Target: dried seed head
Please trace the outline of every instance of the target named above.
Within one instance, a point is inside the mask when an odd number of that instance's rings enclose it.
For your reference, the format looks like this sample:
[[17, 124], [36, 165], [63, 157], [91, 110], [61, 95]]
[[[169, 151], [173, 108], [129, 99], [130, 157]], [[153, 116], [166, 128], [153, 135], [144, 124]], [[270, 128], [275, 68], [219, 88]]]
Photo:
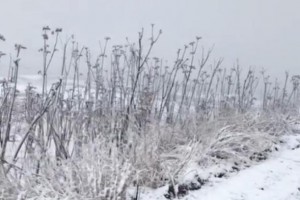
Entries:
[[159, 62], [159, 58], [157, 57], [153, 57], [153, 59], [155, 62]]
[[15, 50], [19, 50], [18, 51], [21, 49], [28, 49], [26, 47], [20, 44], [15, 44]]
[[0, 51], [0, 58], [3, 56], [7, 55], [6, 54]]
[[5, 37], [4, 36], [0, 34], [0, 40], [5, 41]]
[[193, 42], [188, 43], [192, 46], [196, 43], [193, 41]]
[[44, 34], [42, 35], [44, 40], [48, 40], [48, 35], [46, 34]]
[[46, 26], [45, 27], [44, 26], [42, 30], [44, 31], [47, 31], [52, 30], [48, 27], [50, 26]]

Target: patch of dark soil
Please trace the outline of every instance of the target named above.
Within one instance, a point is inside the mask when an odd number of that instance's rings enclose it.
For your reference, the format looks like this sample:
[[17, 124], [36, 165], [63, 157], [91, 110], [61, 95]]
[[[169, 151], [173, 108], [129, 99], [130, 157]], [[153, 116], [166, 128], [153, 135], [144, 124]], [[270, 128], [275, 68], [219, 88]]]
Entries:
[[232, 166], [232, 170], [235, 171], [240, 171], [240, 169], [238, 167], [234, 166]]
[[299, 143], [296, 147], [292, 148], [292, 150], [299, 149], [300, 148], [300, 144]]
[[221, 178], [225, 177], [226, 173], [224, 172], [220, 172], [214, 175], [216, 178]]
[[260, 161], [266, 160], [267, 158], [267, 152], [269, 151], [264, 150], [266, 151], [260, 152], [254, 152], [249, 158], [250, 160], [259, 162]]
[[195, 177], [190, 182], [186, 183], [178, 184], [178, 187], [177, 192], [173, 185], [169, 185], [168, 190], [166, 194], [164, 194], [165, 198], [169, 199], [173, 199], [177, 197], [181, 198], [187, 195], [189, 191], [199, 190], [200, 188], [208, 181], [203, 179], [197, 175], [195, 175]]

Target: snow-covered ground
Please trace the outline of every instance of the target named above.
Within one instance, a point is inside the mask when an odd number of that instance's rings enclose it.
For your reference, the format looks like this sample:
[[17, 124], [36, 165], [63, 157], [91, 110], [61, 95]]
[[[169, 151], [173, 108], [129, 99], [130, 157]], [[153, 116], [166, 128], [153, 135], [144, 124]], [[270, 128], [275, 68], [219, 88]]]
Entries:
[[204, 187], [200, 190], [189, 194], [183, 199], [208, 200], [300, 200], [300, 148], [294, 150], [290, 149], [287, 149], [271, 157], [270, 159], [248, 169], [244, 170], [233, 176], [211, 186]]
[[[281, 150], [272, 154], [267, 160], [250, 167], [250, 168], [235, 173], [226, 178], [215, 179], [215, 180], [204, 185], [200, 190], [192, 191], [181, 199], [188, 200], [300, 200], [300, 135], [289, 135], [282, 139], [286, 142], [281, 148]], [[143, 200], [155, 199], [160, 200], [166, 199], [163, 194], [166, 193], [167, 187], [164, 187], [154, 191], [148, 191], [146, 195], [141, 195], [140, 199]]]

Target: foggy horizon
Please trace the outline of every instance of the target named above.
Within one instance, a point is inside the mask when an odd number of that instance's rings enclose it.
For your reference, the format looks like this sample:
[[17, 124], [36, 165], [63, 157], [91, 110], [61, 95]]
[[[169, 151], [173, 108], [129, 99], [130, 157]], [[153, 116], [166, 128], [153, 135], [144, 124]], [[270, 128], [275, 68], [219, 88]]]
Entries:
[[[106, 36], [112, 37], [109, 46], [126, 43], [126, 36], [130, 41], [137, 42], [139, 32], [143, 26], [147, 38], [152, 30], [150, 24], [154, 23], [156, 30], [162, 29], [163, 33], [154, 49], [152, 55], [164, 59], [170, 66], [174, 61], [177, 50], [192, 41], [197, 36], [203, 37], [198, 46], [207, 50], [214, 45], [214, 49], [209, 63], [220, 58], [224, 58], [223, 67], [231, 68], [237, 59], [246, 71], [250, 65], [258, 71], [264, 68], [272, 77], [281, 79], [285, 70], [292, 74], [300, 74], [300, 36], [300, 28], [296, 26], [300, 21], [300, 14], [298, 10], [300, 2], [293, 0], [287, 1], [271, 0], [261, 1], [257, 0], [240, 2], [236, 0], [224, 1], [162, 1], [139, 1], [135, 0], [127, 1], [100, 1], [92, 0], [83, 2], [78, 0], [66, 0], [62, 1], [56, 0], [49, 1], [21, 0], [14, 0], [10, 1], [2, 1], [0, 9], [0, 34], [5, 35], [6, 41], [0, 43], [1, 51], [14, 56], [14, 43], [21, 43], [28, 48], [22, 55], [20, 74], [36, 74], [42, 67], [42, 57], [38, 50], [42, 45], [42, 27], [48, 25], [52, 28], [62, 27], [63, 31], [61, 35], [62, 43], [73, 34], [80, 45], [88, 46], [91, 50], [94, 59], [99, 52], [99, 41], [103, 42]], [[62, 50], [55, 57], [49, 73], [55, 75], [61, 64], [60, 61]], [[9, 55], [0, 60], [1, 74], [8, 70]], [[60, 43], [59, 49], [63, 48]]]

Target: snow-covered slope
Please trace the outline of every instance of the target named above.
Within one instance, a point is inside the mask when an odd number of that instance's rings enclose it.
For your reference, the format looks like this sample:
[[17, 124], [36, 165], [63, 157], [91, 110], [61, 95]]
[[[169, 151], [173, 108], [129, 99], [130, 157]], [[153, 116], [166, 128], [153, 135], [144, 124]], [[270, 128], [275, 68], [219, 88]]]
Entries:
[[[237, 172], [226, 178], [217, 179], [203, 186], [200, 190], [194, 191], [189, 191], [189, 194], [180, 199], [189, 200], [299, 200], [300, 198], [300, 135], [290, 136], [292, 135], [284, 137], [285, 145], [282, 146], [281, 151], [271, 154], [269, 159], [258, 164], [254, 165], [247, 169]], [[143, 200], [155, 199], [160, 200], [165, 200], [164, 194], [168, 188], [164, 187], [154, 191], [147, 191], [147, 195], [141, 195], [140, 199]]]
[[300, 148], [293, 150], [289, 149], [275, 155], [270, 159], [248, 169], [241, 171], [236, 175], [219, 183], [215, 183], [214, 185], [205, 187], [198, 191], [192, 192], [183, 199], [200, 200], [300, 200]]

